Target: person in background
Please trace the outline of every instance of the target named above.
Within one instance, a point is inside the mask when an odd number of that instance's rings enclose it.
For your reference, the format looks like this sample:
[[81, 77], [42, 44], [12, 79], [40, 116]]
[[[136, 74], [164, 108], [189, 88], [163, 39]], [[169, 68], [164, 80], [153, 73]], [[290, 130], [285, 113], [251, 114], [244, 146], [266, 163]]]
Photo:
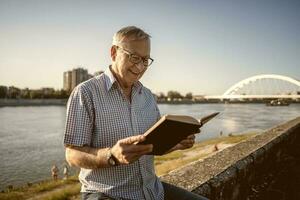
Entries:
[[56, 165], [52, 165], [54, 166], [51, 168], [52, 177], [54, 181], [57, 181], [58, 179], [58, 174], [59, 170], [57, 166]]
[[[89, 80], [78, 85], [72, 92], [67, 104], [67, 117], [64, 138], [64, 144], [66, 148], [66, 159], [69, 164], [81, 168], [79, 179], [82, 185], [81, 190], [83, 200], [97, 199], [158, 200], [168, 199], [189, 200], [205, 198], [170, 184], [160, 181], [154, 171], [154, 155], [146, 155], [152, 152], [152, 144], [144, 145], [135, 145], [145, 140], [144, 132], [160, 119], [160, 113], [154, 96], [151, 91], [139, 81], [143, 75], [153, 62], [150, 53], [150, 35], [135, 26], [121, 28], [114, 36], [110, 52], [112, 64], [101, 74]], [[195, 137], [193, 133], [167, 152], [189, 148], [194, 145]]]

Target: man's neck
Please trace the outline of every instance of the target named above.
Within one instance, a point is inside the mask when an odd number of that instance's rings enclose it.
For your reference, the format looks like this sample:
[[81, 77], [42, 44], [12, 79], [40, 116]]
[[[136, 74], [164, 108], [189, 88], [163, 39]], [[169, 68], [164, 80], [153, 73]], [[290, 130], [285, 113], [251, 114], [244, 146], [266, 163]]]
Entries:
[[113, 75], [118, 83], [120, 87], [120, 88], [125, 95], [127, 99], [131, 102], [131, 95], [133, 84], [129, 85], [126, 83], [122, 82], [118, 75], [114, 71], [112, 68], [112, 66], [110, 69]]

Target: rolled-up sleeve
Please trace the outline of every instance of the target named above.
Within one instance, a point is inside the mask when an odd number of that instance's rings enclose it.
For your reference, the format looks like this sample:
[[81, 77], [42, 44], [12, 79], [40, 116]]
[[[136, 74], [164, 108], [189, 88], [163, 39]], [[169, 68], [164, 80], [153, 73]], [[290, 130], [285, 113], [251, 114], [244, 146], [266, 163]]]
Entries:
[[90, 145], [93, 132], [94, 124], [94, 112], [93, 103], [89, 95], [88, 91], [84, 85], [81, 84], [75, 88], [72, 92], [70, 96], [67, 104], [66, 121], [64, 136], [64, 145], [70, 145], [79, 146]]

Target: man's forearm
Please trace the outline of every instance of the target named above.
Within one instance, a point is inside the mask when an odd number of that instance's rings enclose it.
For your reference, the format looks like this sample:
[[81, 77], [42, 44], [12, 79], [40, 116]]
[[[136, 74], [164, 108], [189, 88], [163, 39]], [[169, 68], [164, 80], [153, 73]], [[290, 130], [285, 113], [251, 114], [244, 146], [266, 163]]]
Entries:
[[106, 156], [109, 150], [108, 148], [100, 149], [88, 147], [87, 146], [81, 147], [71, 146], [67, 146], [66, 149], [66, 160], [68, 161], [69, 165], [87, 169], [95, 169], [100, 168], [109, 167]]

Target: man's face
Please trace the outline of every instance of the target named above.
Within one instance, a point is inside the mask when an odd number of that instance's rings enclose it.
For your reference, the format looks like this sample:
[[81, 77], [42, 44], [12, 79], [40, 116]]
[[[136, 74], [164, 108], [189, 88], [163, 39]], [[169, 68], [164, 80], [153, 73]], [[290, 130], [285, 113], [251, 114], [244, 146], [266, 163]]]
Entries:
[[112, 47], [111, 54], [112, 59], [115, 63], [114, 67], [113, 65], [113, 70], [117, 78], [121, 85], [122, 86], [126, 87], [130, 87], [141, 78], [145, 71], [146, 71], [147, 67], [144, 66], [142, 61], [137, 64], [134, 63], [130, 61], [130, 56], [128, 55], [129, 51], [130, 53], [143, 58], [149, 58], [150, 56], [150, 40], [146, 39], [142, 40], [139, 40], [124, 42], [118, 46], [122, 48]]

